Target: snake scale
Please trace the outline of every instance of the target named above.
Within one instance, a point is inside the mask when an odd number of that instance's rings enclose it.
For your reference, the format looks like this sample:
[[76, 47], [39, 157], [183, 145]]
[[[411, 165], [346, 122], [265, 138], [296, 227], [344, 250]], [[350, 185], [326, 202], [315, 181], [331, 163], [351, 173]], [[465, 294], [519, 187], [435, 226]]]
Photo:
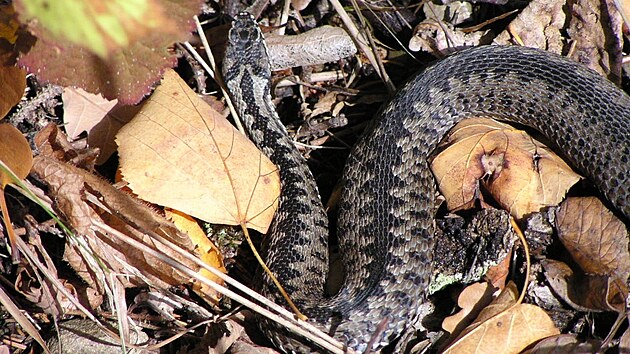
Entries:
[[[269, 63], [262, 33], [250, 15], [241, 12], [233, 22], [223, 67], [224, 78], [238, 112], [255, 144], [279, 167], [282, 187], [279, 208], [263, 246], [267, 264], [305, 315], [323, 330], [358, 352], [364, 352], [374, 335], [372, 350], [376, 350], [393, 341], [409, 328], [418, 317], [417, 308], [424, 300], [424, 291], [430, 278], [433, 245], [435, 184], [426, 159], [447, 131], [457, 122], [471, 116], [484, 116], [530, 126], [554, 142], [575, 167], [591, 179], [615, 208], [628, 219], [630, 215], [630, 97], [596, 73], [572, 61], [540, 50], [511, 46], [487, 46], [466, 50], [446, 58], [411, 79], [378, 114], [372, 127], [354, 148], [347, 161], [343, 176], [344, 187], [339, 207], [338, 234], [346, 276], [341, 290], [335, 296], [325, 296], [323, 290], [328, 267], [327, 218], [312, 175], [279, 119], [271, 100]], [[287, 352], [308, 352], [316, 349], [294, 336], [264, 322], [264, 327], [276, 345]], [[267, 276], [262, 276], [261, 293], [284, 304]]]

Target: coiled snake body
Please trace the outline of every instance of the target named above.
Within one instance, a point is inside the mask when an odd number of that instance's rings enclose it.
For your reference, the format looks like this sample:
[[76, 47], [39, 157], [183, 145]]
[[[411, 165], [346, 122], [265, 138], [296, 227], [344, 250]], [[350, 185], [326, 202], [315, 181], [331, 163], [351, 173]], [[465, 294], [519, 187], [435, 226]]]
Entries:
[[[340, 293], [328, 298], [323, 292], [328, 265], [327, 218], [310, 171], [280, 122], [271, 101], [269, 65], [262, 33], [248, 14], [239, 14], [234, 20], [224, 63], [224, 78], [250, 137], [281, 170], [282, 192], [279, 208], [263, 248], [268, 266], [277, 276], [299, 308], [325, 331], [357, 351], [364, 352], [372, 336], [379, 332], [372, 349], [378, 349], [397, 338], [417, 319], [416, 309], [421, 302], [432, 271], [434, 180], [425, 161], [444, 134], [457, 122], [470, 116], [484, 116], [527, 125], [541, 132], [565, 154], [571, 163], [590, 178], [606, 197], [626, 218], [630, 217], [630, 97], [597, 74], [567, 59], [541, 51], [520, 47], [488, 46], [467, 50], [446, 58], [417, 76], [404, 86], [379, 114], [373, 127], [356, 146], [348, 159], [343, 177], [344, 188], [339, 208], [338, 234], [346, 276]], [[309, 344], [301, 344], [299, 338], [270, 329], [272, 340], [286, 351], [310, 352]], [[284, 304], [265, 275], [261, 292]], [[377, 331], [378, 324], [384, 324], [384, 331]]]

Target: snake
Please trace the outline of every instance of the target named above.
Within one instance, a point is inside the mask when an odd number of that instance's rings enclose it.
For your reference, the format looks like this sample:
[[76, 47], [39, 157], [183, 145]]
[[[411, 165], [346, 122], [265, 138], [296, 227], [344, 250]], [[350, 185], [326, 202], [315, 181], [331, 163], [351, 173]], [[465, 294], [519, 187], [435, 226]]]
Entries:
[[[337, 294], [325, 294], [324, 287], [329, 268], [328, 219], [311, 172], [276, 113], [271, 94], [271, 75], [264, 37], [254, 18], [246, 13], [238, 13], [233, 20], [223, 64], [223, 77], [237, 112], [254, 144], [278, 166], [281, 182], [281, 195], [275, 217], [261, 247], [266, 263], [301, 311], [319, 328], [356, 352], [377, 351], [412, 330], [421, 315], [417, 308], [427, 301], [426, 291], [432, 272], [432, 252], [434, 244], [434, 199], [436, 188], [427, 160], [442, 138], [457, 122], [470, 117], [487, 117], [531, 127], [552, 142], [571, 164], [591, 180], [617, 214], [628, 220], [630, 216], [630, 96], [597, 73], [567, 58], [541, 50], [517, 46], [488, 45], [460, 51], [435, 63], [408, 80], [380, 110], [347, 159], [342, 178], [343, 188], [338, 208], [337, 234], [345, 277]], [[268, 321], [261, 320], [261, 326], [278, 348], [286, 352], [315, 352], [324, 350]], [[278, 303], [284, 302], [267, 275], [260, 275], [257, 290]]]

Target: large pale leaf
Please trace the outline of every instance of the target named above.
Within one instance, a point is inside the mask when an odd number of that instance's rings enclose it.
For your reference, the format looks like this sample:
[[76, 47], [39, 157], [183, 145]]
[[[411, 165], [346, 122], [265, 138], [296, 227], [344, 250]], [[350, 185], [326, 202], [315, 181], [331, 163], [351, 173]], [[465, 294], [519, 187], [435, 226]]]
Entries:
[[279, 192], [279, 177], [275, 166], [243, 135], [234, 129], [231, 124], [196, 95], [174, 71], [167, 71], [161, 84], [144, 104], [136, 117], [119, 131], [116, 140], [119, 146], [122, 177], [129, 183], [129, 187], [142, 199], [183, 212], [208, 222], [234, 225], [244, 223], [248, 227], [265, 232], [271, 221], [276, 208]]

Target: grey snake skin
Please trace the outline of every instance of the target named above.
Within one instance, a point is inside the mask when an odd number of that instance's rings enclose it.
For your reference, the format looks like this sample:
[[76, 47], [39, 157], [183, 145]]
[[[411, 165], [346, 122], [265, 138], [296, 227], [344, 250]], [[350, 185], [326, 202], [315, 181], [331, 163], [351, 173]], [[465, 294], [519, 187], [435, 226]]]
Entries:
[[[377, 350], [398, 338], [418, 318], [417, 307], [422, 302], [432, 269], [435, 183], [426, 159], [454, 123], [471, 116], [485, 116], [532, 127], [554, 142], [574, 166], [591, 179], [616, 210], [628, 220], [630, 216], [630, 97], [596, 73], [572, 61], [543, 51], [521, 47], [487, 46], [467, 50], [446, 58], [410, 80], [378, 114], [372, 127], [353, 150], [347, 162], [343, 178], [344, 188], [339, 208], [338, 234], [346, 276], [339, 294], [327, 297], [323, 292], [328, 266], [328, 220], [311, 173], [277, 116], [271, 100], [269, 63], [262, 34], [250, 14], [241, 13], [234, 19], [223, 67], [224, 77], [235, 104], [252, 140], [280, 168], [282, 191], [279, 208], [263, 247], [268, 266], [277, 276], [299, 308], [324, 331], [359, 352], [365, 352], [372, 337], [376, 336], [372, 350]], [[296, 336], [264, 323], [264, 327], [276, 345], [287, 352], [308, 352], [317, 350]], [[266, 276], [262, 276], [261, 292], [278, 303], [285, 303]], [[380, 323], [385, 330], [376, 330]]]

